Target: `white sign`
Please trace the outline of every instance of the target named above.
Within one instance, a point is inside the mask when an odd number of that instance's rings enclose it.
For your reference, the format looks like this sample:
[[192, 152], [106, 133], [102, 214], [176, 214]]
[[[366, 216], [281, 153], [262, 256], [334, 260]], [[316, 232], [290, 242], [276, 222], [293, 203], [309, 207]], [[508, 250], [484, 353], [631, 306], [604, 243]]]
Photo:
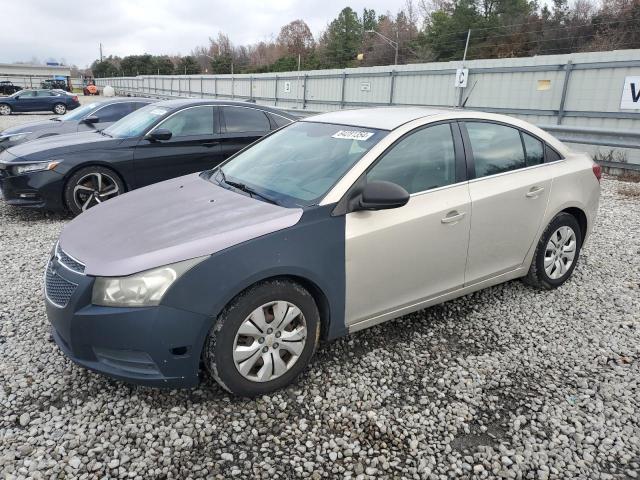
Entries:
[[360, 90], [363, 91], [371, 91], [371, 86], [370, 82], [361, 82], [360, 85]]
[[467, 85], [468, 75], [469, 70], [466, 68], [459, 68], [456, 70], [455, 83], [455, 87], [462, 88], [466, 88]]
[[374, 134], [373, 132], [341, 130], [332, 135], [332, 138], [341, 139], [355, 140], [364, 141], [370, 138]]
[[624, 86], [623, 88], [620, 106], [621, 109], [640, 109], [640, 76], [626, 76]]
[[290, 93], [291, 91], [291, 82], [289, 81], [285, 81], [284, 84], [283, 88], [284, 93]]

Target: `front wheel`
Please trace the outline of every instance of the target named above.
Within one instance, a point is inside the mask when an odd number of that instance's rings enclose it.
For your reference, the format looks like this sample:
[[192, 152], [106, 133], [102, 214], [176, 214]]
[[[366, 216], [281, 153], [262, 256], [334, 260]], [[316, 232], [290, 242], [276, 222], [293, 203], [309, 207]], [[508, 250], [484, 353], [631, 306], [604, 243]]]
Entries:
[[552, 289], [558, 287], [568, 280], [576, 266], [582, 244], [582, 236], [580, 227], [576, 219], [573, 215], [564, 212], [555, 216], [544, 231], [539, 241], [528, 273], [524, 280], [528, 284], [541, 289]]
[[64, 192], [64, 196], [67, 207], [75, 216], [88, 209], [109, 199], [117, 196], [125, 192], [125, 187], [123, 182], [117, 174], [111, 170], [107, 168], [95, 166], [91, 166], [79, 170], [70, 178], [66, 185]]
[[6, 104], [0, 104], [0, 115], [4, 115], [3, 116], [11, 114], [12, 110], [10, 106]]
[[272, 392], [290, 384], [307, 366], [318, 344], [320, 329], [320, 317], [314, 299], [306, 290], [296, 283], [284, 280], [274, 280], [255, 285], [236, 297], [219, 316], [206, 341], [203, 356], [204, 362], [211, 375], [224, 388], [235, 395], [251, 397]]
[[53, 108], [53, 112], [58, 115], [62, 115], [66, 113], [67, 109], [65, 105], [60, 103], [56, 104], [55, 104]]

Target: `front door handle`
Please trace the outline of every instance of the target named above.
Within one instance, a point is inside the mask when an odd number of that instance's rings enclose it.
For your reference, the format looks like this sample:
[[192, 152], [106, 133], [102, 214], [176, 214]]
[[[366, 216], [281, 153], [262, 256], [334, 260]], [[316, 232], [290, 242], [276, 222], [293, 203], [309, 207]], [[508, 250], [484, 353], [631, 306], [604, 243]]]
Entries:
[[461, 220], [466, 214], [466, 212], [464, 212], [458, 213], [460, 212], [453, 210], [455, 211], [450, 211], [445, 217], [441, 219], [441, 223], [446, 224], [450, 224], [455, 223]]
[[205, 147], [213, 147], [219, 145], [220, 142], [218, 141], [212, 141], [210, 142], [206, 142], [201, 144]]
[[541, 194], [544, 190], [544, 187], [534, 186], [526, 193], [526, 197], [529, 198], [535, 198]]

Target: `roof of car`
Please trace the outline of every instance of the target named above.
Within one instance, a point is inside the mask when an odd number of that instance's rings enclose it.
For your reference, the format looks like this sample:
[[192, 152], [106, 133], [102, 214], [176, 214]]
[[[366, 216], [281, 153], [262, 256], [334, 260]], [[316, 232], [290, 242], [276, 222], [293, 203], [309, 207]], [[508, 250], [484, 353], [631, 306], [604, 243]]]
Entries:
[[330, 123], [388, 130], [392, 130], [406, 123], [416, 119], [439, 114], [450, 114], [453, 109], [422, 107], [377, 107], [373, 108], [352, 109], [330, 112], [306, 117], [303, 121]]
[[285, 116], [292, 119], [297, 117], [293, 114], [280, 109], [251, 102], [230, 101], [226, 100], [202, 99], [173, 99], [171, 100], [158, 101], [157, 106], [165, 106], [171, 108], [177, 108], [186, 106], [201, 105], [228, 105], [255, 108]]
[[111, 103], [132, 102], [149, 103], [153, 103], [158, 101], [157, 99], [141, 97], [112, 97], [110, 98], [104, 98], [98, 99], [99, 103]]

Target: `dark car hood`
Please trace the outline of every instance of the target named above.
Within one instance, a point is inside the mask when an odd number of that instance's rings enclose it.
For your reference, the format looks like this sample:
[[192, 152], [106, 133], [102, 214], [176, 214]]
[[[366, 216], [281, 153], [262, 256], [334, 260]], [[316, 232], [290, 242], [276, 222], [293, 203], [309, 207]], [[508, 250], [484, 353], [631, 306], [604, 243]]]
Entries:
[[0, 136], [20, 133], [27, 132], [36, 132], [48, 129], [60, 123], [61, 122], [50, 120], [45, 120], [41, 121], [31, 122], [8, 128], [0, 132]]
[[112, 144], [118, 144], [123, 140], [114, 138], [94, 132], [82, 132], [51, 136], [31, 141], [9, 148], [6, 152], [16, 157], [15, 161], [32, 161], [48, 160], [58, 156], [79, 151], [85, 151], [100, 148], [104, 148]]
[[136, 190], [110, 200], [83, 213], [66, 225], [59, 239], [61, 250], [85, 264], [85, 274], [100, 276], [123, 276], [184, 260], [212, 254], [248, 240], [295, 225], [302, 217], [302, 209], [282, 207], [261, 201], [221, 187], [195, 174], [191, 174]]

